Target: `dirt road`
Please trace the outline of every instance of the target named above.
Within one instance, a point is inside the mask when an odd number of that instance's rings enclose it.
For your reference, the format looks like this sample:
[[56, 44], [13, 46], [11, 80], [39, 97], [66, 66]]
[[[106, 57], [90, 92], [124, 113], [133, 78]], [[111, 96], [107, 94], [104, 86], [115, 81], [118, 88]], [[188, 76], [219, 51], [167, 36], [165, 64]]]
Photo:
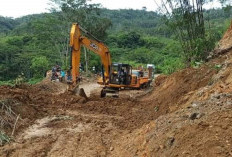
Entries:
[[102, 87], [98, 84], [95, 82], [87, 82], [82, 84], [78, 87], [81, 88], [83, 88], [87, 96], [90, 97], [90, 94], [94, 91], [99, 92], [99, 96], [100, 94], [100, 92]]

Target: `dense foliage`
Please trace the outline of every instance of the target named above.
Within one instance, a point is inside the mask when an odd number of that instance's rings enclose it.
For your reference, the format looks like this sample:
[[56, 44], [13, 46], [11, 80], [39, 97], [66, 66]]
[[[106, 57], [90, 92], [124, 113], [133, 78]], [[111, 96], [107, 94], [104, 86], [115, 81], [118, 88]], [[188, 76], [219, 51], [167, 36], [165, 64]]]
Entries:
[[[211, 28], [209, 19], [207, 21], [205, 17], [211, 18], [208, 12], [203, 9], [205, 5], [209, 2], [214, 2], [219, 1], [217, 0], [210, 0], [212, 1], [204, 0], [186, 0], [182, 1], [176, 0], [163, 0], [161, 5], [159, 5], [160, 11], [164, 16], [164, 19], [167, 26], [171, 28], [180, 42], [183, 51], [183, 55], [186, 65], [190, 66], [194, 62], [200, 60], [205, 60], [210, 52], [214, 47], [217, 40], [216, 36], [218, 35], [217, 32], [213, 32]], [[227, 4], [228, 0], [222, 0], [224, 1], [219, 0], [221, 4], [223, 5]], [[231, 13], [231, 6], [226, 6], [225, 11], [229, 7], [228, 12]], [[207, 26], [207, 22], [208, 22], [209, 26]]]
[[[161, 16], [154, 12], [148, 12], [145, 10], [113, 10], [101, 9], [97, 6], [93, 5], [87, 6], [86, 5], [77, 7], [73, 4], [64, 5], [54, 3], [58, 6], [59, 10], [55, 10], [51, 13], [25, 16], [20, 18], [14, 19], [0, 16], [0, 81], [14, 79], [23, 72], [27, 79], [43, 77], [46, 70], [49, 70], [54, 64], [61, 64], [63, 68], [68, 68], [69, 64], [69, 56], [70, 48], [68, 47], [69, 33], [72, 22], [78, 22], [93, 34], [106, 43], [111, 52], [113, 62], [119, 62], [130, 63], [135, 67], [151, 63], [156, 65], [158, 72], [169, 74], [185, 66], [183, 58], [183, 51], [180, 43], [177, 39], [171, 28], [166, 26]], [[222, 9], [205, 11], [207, 23], [207, 29], [206, 34], [210, 34], [208, 41], [213, 39], [212, 48], [215, 44], [220, 38], [229, 24], [231, 13], [231, 8], [226, 8], [226, 12]], [[87, 52], [87, 59], [90, 70], [94, 65], [98, 71], [101, 65], [99, 57], [93, 53]], [[198, 49], [203, 43], [203, 41], [198, 41]], [[83, 54], [82, 60], [84, 66], [85, 59]], [[70, 8], [71, 5], [75, 6]]]

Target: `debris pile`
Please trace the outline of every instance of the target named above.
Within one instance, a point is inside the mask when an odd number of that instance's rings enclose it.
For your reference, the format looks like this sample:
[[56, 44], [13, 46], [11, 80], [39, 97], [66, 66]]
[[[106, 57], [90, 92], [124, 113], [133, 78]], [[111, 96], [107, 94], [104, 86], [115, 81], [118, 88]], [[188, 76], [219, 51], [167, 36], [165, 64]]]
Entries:
[[[14, 88], [6, 86], [0, 86], [0, 100], [12, 100], [7, 104], [8, 108], [0, 109], [1, 114], [10, 108], [14, 112], [16, 116], [19, 115], [23, 122], [15, 126], [14, 141], [0, 147], [0, 156], [103, 156], [145, 156], [232, 156], [232, 74], [232, 50], [228, 49], [232, 44], [232, 26], [224, 36], [220, 43], [220, 51], [224, 53], [213, 55], [213, 59], [197, 68], [189, 68], [176, 72], [169, 76], [160, 75], [156, 80], [154, 84], [154, 90], [142, 97], [101, 98], [94, 96], [84, 100], [80, 97], [56, 91], [64, 90], [63, 86], [57, 86], [57, 89], [51, 89], [49, 80], [33, 86], [25, 86], [21, 88]], [[12, 134], [6, 127], [2, 127], [5, 133]]]

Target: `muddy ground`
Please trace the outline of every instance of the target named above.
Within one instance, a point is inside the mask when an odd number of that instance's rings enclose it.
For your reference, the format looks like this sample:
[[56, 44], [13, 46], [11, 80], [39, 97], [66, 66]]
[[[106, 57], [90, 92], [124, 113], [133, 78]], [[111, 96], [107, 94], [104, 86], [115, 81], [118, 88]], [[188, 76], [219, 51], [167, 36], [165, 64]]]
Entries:
[[[87, 100], [75, 95], [70, 95], [67, 93], [57, 94], [57, 92], [53, 93], [49, 90], [45, 90], [39, 86], [26, 86], [15, 88], [4, 86], [0, 87], [0, 99], [10, 101], [6, 104], [12, 108], [15, 113], [20, 114], [21, 120], [19, 120], [14, 139], [14, 141], [1, 148], [0, 156], [108, 156], [113, 150], [112, 142], [119, 137], [127, 134], [149, 122], [155, 119], [160, 115], [168, 112], [168, 108], [160, 108], [159, 113], [154, 112], [154, 105], [145, 105], [134, 98], [127, 97], [123, 98], [107, 98], [91, 97]], [[11, 129], [5, 129], [9, 134]], [[88, 87], [84, 83], [82, 87]], [[133, 94], [135, 91], [131, 91]]]
[[81, 85], [85, 89], [89, 98], [87, 99], [65, 92], [66, 85], [44, 80], [38, 84], [33, 86], [25, 85], [18, 87], [1, 86], [0, 91], [1, 109], [0, 107], [1, 118], [5, 118], [5, 124], [1, 123], [1, 130], [10, 137], [12, 134], [11, 142], [5, 143], [0, 148], [0, 156], [6, 157], [11, 156], [15, 157], [20, 156], [36, 157], [47, 156], [70, 156], [97, 157], [112, 156], [117, 157], [152, 156], [156, 157], [163, 156], [167, 157], [172, 156], [194, 156], [198, 157], [209, 156], [232, 156], [232, 49], [231, 51], [232, 26], [224, 36], [216, 52], [221, 52], [212, 55], [210, 61], [198, 67], [193, 68], [189, 68], [176, 72], [169, 76], [160, 75], [154, 82], [152, 90], [132, 91], [120, 91], [120, 98], [100, 98], [96, 92], [101, 88], [91, 81], [86, 81]]

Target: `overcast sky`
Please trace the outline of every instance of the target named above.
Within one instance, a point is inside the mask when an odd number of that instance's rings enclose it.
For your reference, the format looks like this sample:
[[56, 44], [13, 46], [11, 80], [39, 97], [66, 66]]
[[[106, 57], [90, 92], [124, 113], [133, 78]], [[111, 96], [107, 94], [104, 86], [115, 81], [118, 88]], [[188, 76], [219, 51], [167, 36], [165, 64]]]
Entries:
[[[44, 12], [48, 12], [49, 7], [48, 2], [49, 4], [49, 0], [0, 0], [0, 14], [1, 16], [14, 17], [14, 18], [19, 17], [30, 14], [40, 13]], [[154, 10], [153, 11], [156, 9], [156, 4], [155, 6], [154, 0], [92, 0], [93, 3], [101, 3], [103, 7], [105, 7], [111, 9], [120, 9], [118, 8], [125, 9], [130, 9], [128, 8], [137, 9], [142, 9], [142, 7], [146, 6], [148, 11]], [[214, 3], [215, 4], [210, 4], [206, 7], [208, 8], [220, 6], [220, 4]]]

